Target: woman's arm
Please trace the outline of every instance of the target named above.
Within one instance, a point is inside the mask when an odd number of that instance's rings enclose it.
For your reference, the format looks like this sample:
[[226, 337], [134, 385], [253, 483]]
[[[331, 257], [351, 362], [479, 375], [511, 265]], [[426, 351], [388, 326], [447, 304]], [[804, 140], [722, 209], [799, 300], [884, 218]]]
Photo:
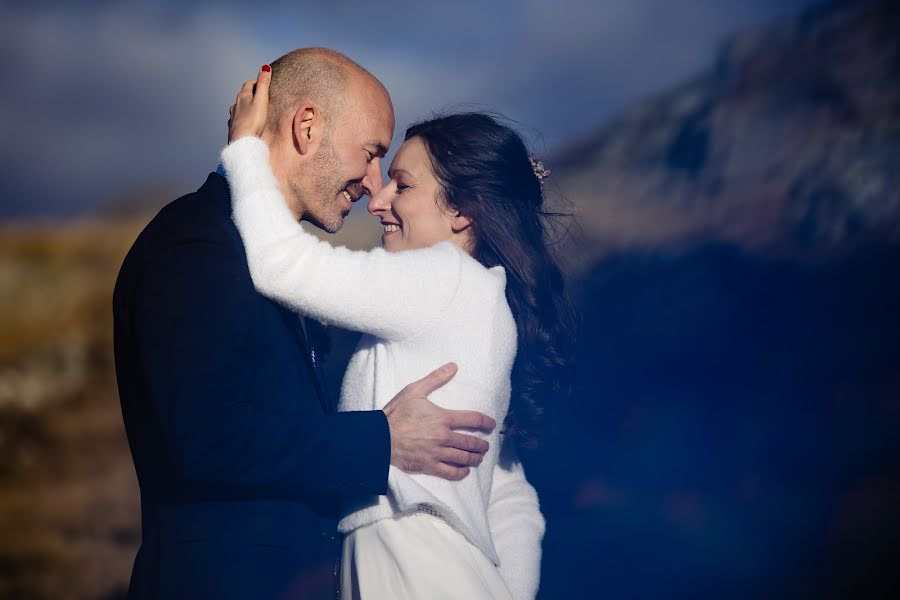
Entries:
[[261, 292], [309, 316], [388, 339], [398, 339], [414, 335], [436, 319], [450, 303], [456, 291], [461, 263], [461, 251], [448, 243], [420, 250], [389, 254], [380, 249], [369, 252], [352, 252], [344, 248], [335, 248], [304, 231], [288, 208], [270, 166], [268, 146], [258, 138], [267, 124], [271, 70], [263, 66], [256, 80], [246, 81], [232, 107], [229, 122], [229, 145], [222, 153], [222, 161], [230, 184], [234, 219], [243, 240], [254, 285]]
[[351, 251], [342, 247], [336, 248], [304, 231], [289, 210], [270, 168], [268, 146], [258, 137], [245, 136], [227, 145], [221, 156], [231, 190], [234, 220], [243, 240], [254, 285], [261, 293], [284, 303], [303, 314], [350, 329], [370, 333], [386, 339], [401, 339], [422, 331], [440, 315], [453, 299], [460, 279], [461, 251], [448, 242], [425, 249], [391, 253], [378, 249], [367, 252]]
[[537, 493], [526, 479], [522, 465], [517, 456], [514, 440], [504, 436], [501, 447], [500, 459], [494, 470], [488, 513], [488, 520], [494, 544], [501, 561], [500, 571], [515, 600], [533, 600], [537, 594], [540, 578], [541, 543], [545, 528], [545, 521], [540, 511]]

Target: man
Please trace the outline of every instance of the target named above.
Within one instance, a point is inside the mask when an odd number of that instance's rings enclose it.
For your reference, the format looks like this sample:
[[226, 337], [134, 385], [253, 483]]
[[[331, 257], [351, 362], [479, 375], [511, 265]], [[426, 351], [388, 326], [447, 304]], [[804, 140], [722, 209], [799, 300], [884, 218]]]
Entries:
[[[485, 441], [453, 431], [459, 428], [490, 430], [497, 424], [481, 413], [443, 410], [425, 398], [452, 377], [456, 369], [451, 364], [404, 388], [383, 411], [336, 413], [326, 393], [308, 322], [254, 291], [239, 233], [231, 221], [231, 203], [226, 181], [214, 172], [200, 189], [167, 205], [140, 235], [122, 265], [114, 295], [115, 353], [122, 412], [141, 489], [143, 538], [132, 576], [129, 598], [306, 598], [331, 592], [336, 543], [330, 518], [341, 505], [386, 492], [388, 465], [451, 479], [462, 479], [488, 449]], [[392, 102], [380, 82], [345, 56], [323, 49], [303, 49], [273, 62], [271, 126], [265, 132], [274, 173], [294, 215], [332, 233], [339, 230], [352, 202], [381, 188], [380, 162], [390, 143], [394, 125]]]

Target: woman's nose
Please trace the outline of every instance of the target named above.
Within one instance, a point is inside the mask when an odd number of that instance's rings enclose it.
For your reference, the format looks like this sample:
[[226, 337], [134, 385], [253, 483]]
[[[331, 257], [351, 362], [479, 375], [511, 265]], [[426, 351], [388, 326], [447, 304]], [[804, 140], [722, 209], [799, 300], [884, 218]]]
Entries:
[[379, 191], [371, 196], [367, 206], [367, 209], [370, 214], [375, 215], [379, 212], [389, 210], [391, 205], [390, 202], [390, 190], [391, 186], [389, 182], [387, 186], [381, 187]]

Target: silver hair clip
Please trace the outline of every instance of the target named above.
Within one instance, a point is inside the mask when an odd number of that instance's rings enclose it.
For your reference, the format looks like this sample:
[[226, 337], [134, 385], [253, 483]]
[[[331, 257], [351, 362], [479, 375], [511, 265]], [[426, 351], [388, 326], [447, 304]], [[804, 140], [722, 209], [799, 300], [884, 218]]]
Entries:
[[539, 157], [531, 157], [530, 162], [534, 173], [542, 186], [549, 178], [551, 171], [547, 169]]

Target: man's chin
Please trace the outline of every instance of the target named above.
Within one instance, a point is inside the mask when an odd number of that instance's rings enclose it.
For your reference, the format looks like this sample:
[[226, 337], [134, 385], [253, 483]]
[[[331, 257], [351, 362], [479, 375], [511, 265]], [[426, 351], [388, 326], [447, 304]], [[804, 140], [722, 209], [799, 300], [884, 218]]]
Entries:
[[337, 233], [342, 229], [344, 222], [344, 218], [342, 215], [337, 221], [330, 223], [326, 226], [323, 226], [322, 229], [331, 234]]
[[334, 217], [326, 219], [321, 218], [311, 215], [306, 216], [305, 220], [314, 226], [328, 233], [333, 234], [339, 232], [343, 226], [345, 214], [343, 215], [338, 215]]

